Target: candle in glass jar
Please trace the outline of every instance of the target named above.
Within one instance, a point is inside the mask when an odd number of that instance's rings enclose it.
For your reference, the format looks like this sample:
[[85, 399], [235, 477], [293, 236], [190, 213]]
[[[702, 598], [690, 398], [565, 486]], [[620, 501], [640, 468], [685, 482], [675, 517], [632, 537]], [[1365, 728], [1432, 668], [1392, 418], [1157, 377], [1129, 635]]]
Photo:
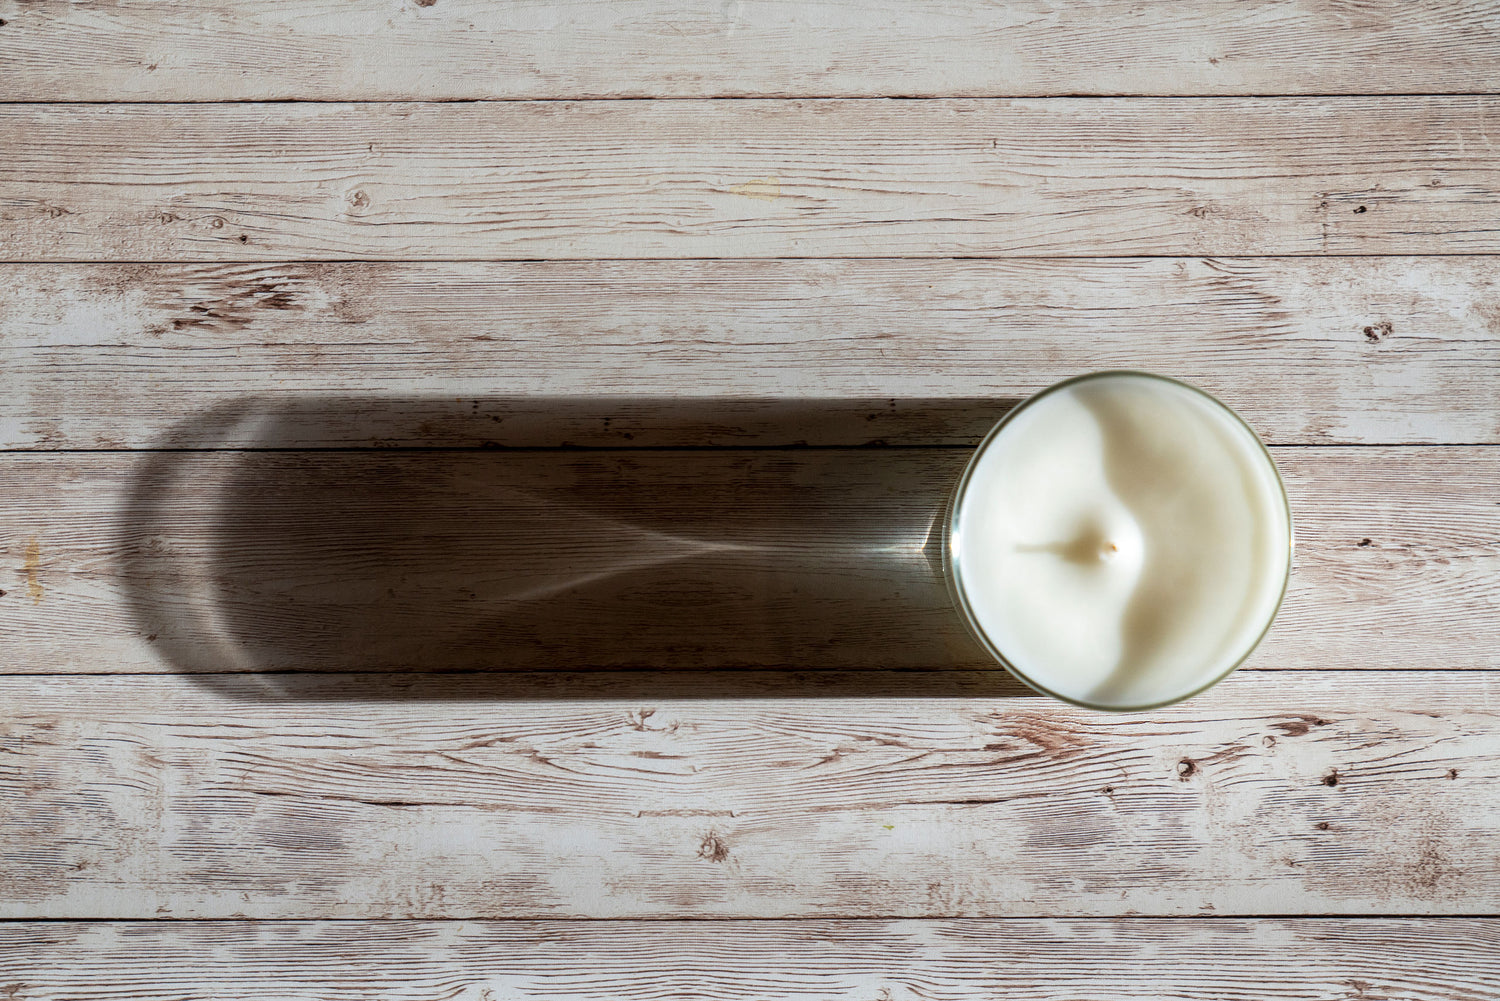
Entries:
[[1248, 656], [1270, 625], [1285, 589], [1291, 556], [1291, 524], [1284, 486], [1268, 453], [1244, 421], [1209, 395], [1170, 379], [1138, 372], [1105, 372], [1069, 380], [1033, 397], [1006, 417], [980, 446], [959, 483], [949, 515], [949, 579], [958, 605], [978, 639], [1021, 680], [1047, 694], [1089, 707], [1117, 710], [1145, 708], [1184, 699], [1217, 682]]

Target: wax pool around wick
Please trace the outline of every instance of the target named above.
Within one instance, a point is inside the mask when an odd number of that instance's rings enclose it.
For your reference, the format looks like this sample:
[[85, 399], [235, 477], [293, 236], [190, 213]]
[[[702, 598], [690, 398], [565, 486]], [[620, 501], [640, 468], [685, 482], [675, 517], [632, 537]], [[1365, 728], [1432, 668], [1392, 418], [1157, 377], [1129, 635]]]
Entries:
[[1066, 384], [1022, 406], [989, 440], [973, 462], [954, 510], [952, 566], [960, 601], [982, 639], [1025, 679], [1061, 697], [1103, 708], [1128, 708], [1169, 702], [1193, 693], [1231, 669], [1257, 643], [1279, 602], [1289, 562], [1289, 524], [1281, 482], [1269, 457], [1249, 429], [1221, 404], [1181, 384], [1139, 373], [1107, 373]]

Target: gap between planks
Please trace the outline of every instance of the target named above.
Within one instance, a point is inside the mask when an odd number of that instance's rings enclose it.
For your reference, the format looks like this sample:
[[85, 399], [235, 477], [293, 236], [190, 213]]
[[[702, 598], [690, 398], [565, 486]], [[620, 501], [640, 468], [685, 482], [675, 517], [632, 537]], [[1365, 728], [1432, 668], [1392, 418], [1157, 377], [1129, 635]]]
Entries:
[[[315, 924], [374, 925], [477, 923], [503, 925], [555, 924], [566, 925], [682, 924], [687, 925], [726, 923], [805, 925], [810, 924], [890, 922], [971, 924], [976, 925], [1047, 921], [1047, 916], [1001, 915], [978, 917], [935, 917], [905, 918], [879, 915], [762, 917], [706, 916], [685, 918], [668, 916], [622, 917], [568, 917], [546, 918], [510, 917], [426, 917], [422, 918], [338, 916], [313, 918], [271, 917], [248, 919], [159, 915], [150, 917], [0, 917], [0, 926], [82, 924], [106, 926], [235, 924], [247, 926]], [[1305, 913], [1267, 911], [1249, 915], [1203, 913], [1199, 914], [1072, 915], [1063, 920], [1084, 923], [1103, 922], [1124, 925], [1136, 922], [1240, 922], [1266, 921], [1313, 922], [1327, 921], [1354, 924], [1362, 922], [1403, 921], [1418, 923], [1445, 921], [1473, 922], [1477, 925], [1500, 920], [1500, 913], [1378, 913]]]
[[0, 96], [0, 106], [33, 106], [110, 107], [124, 104], [163, 107], [182, 107], [212, 105], [337, 105], [364, 106], [422, 104], [427, 105], [473, 105], [611, 103], [646, 103], [656, 101], [703, 102], [765, 101], [776, 100], [804, 102], [862, 100], [918, 101], [931, 100], [964, 100], [987, 101], [1022, 100], [1174, 101], [1213, 100], [1229, 97], [1248, 100], [1340, 99], [1353, 98], [1455, 98], [1500, 96], [1500, 88], [1476, 90], [1363, 92], [1355, 91], [1329, 92], [1204, 94], [1072, 93], [980, 93], [956, 95], [897, 93], [856, 97], [845, 95], [790, 95], [778, 97], [755, 95], [725, 95], [694, 97], [673, 96], [531, 97], [372, 99], [350, 98], [260, 98], [157, 100], [142, 98], [119, 100], [14, 99]]
[[[837, 445], [796, 444], [740, 445], [717, 444], [703, 445], [587, 445], [531, 446], [506, 445], [444, 446], [400, 445], [255, 447], [251, 446], [181, 447], [164, 446], [76, 448], [0, 448], [0, 455], [88, 455], [253, 453], [316, 454], [411, 453], [415, 454], [504, 453], [569, 453], [696, 452], [792, 452], [936, 450], [972, 451], [974, 445], [958, 443], [914, 444], [876, 442], [863, 444]], [[1335, 447], [1353, 449], [1407, 448], [1412, 449], [1483, 449], [1500, 447], [1500, 443], [1448, 442], [1345, 443]], [[1293, 442], [1271, 446], [1277, 449], [1329, 448], [1325, 443]]]

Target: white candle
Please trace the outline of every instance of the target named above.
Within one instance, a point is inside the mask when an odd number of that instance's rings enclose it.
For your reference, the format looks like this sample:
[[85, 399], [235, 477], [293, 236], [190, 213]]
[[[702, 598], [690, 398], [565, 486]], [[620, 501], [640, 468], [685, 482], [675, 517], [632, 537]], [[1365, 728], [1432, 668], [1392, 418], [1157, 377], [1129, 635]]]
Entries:
[[1268, 628], [1284, 592], [1291, 557], [1291, 526], [1284, 488], [1270, 456], [1247, 425], [1218, 401], [1184, 384], [1144, 373], [1104, 372], [1064, 382], [1026, 401], [992, 431], [963, 474], [949, 514], [949, 571], [956, 602], [981, 642], [1022, 680], [1045, 693], [1086, 706], [1117, 710], [1145, 708], [1187, 698], [1224, 677], [1250, 653]]

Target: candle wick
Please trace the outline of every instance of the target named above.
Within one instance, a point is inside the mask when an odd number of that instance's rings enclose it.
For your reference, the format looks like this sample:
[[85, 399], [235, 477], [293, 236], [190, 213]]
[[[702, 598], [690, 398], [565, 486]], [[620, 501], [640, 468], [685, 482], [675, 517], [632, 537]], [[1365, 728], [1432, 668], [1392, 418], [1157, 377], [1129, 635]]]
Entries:
[[1099, 564], [1113, 559], [1121, 551], [1118, 544], [1106, 538], [1102, 530], [1097, 527], [1086, 527], [1070, 541], [1041, 544], [1016, 544], [1016, 550], [1023, 553], [1041, 552], [1054, 554], [1071, 562], [1086, 566]]

